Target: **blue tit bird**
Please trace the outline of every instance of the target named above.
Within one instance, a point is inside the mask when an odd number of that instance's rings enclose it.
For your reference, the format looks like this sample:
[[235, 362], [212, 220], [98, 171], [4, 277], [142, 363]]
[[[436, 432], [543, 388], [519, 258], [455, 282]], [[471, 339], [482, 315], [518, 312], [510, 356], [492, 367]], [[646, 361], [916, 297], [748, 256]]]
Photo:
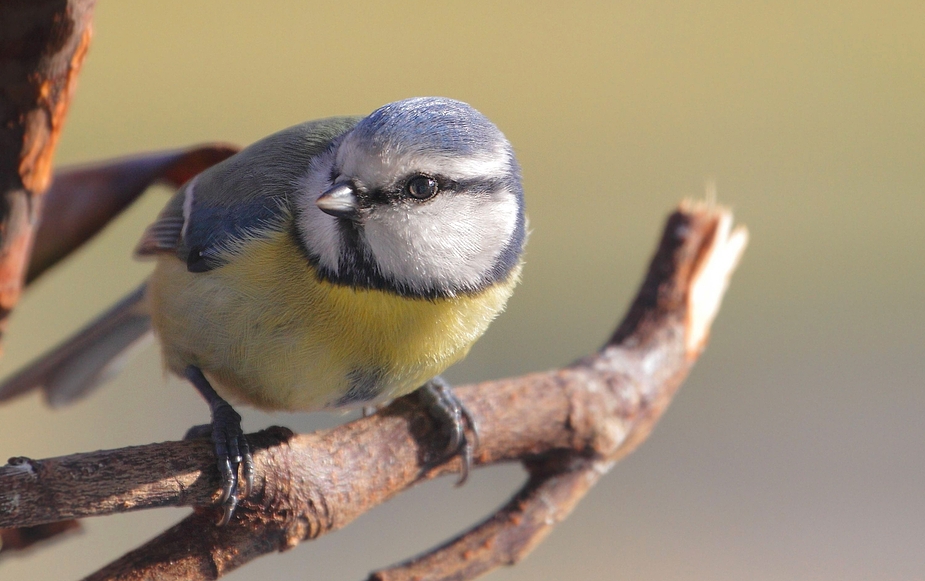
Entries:
[[0, 386], [0, 400], [40, 386], [54, 405], [80, 397], [112, 373], [120, 356], [153, 332], [159, 340], [166, 369], [191, 381], [211, 407], [211, 433], [223, 482], [224, 523], [230, 518], [237, 501], [239, 471], [246, 497], [253, 482], [253, 465], [238, 415], [227, 400], [270, 410], [321, 410], [373, 405], [420, 388], [436, 420], [447, 428], [452, 455], [464, 454], [464, 476], [472, 449], [462, 421], [468, 416], [438, 374], [462, 358], [504, 307], [520, 277], [525, 236], [524, 202], [519, 169], [511, 144], [494, 124], [465, 102], [428, 96], [389, 103], [363, 118], [342, 117], [304, 123], [271, 135], [194, 177], [178, 190], [141, 238], [135, 254], [156, 259], [155, 269], [145, 284], [68, 341]]

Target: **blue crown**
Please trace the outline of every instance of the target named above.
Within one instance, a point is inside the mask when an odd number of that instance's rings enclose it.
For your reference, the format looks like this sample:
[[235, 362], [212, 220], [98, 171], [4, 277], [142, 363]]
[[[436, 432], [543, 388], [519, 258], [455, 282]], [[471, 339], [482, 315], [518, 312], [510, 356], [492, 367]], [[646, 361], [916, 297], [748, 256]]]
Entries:
[[500, 130], [482, 114], [466, 103], [442, 97], [417, 97], [390, 103], [381, 107], [359, 122], [353, 131], [360, 141], [383, 153], [394, 152], [424, 151], [463, 156], [493, 151], [500, 145], [511, 148]]

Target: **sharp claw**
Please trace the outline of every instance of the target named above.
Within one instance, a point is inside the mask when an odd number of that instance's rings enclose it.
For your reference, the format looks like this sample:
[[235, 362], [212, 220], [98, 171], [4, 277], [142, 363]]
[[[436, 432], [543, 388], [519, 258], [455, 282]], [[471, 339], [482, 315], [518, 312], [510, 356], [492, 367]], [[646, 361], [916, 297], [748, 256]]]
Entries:
[[[219, 457], [218, 466], [222, 479], [222, 489], [219, 501], [223, 508], [223, 515], [219, 521], [219, 525], [228, 524], [238, 504], [238, 485], [243, 479], [244, 497], [249, 496], [254, 484], [254, 472], [253, 459], [246, 440], [242, 434], [226, 433], [225, 437], [215, 442], [216, 453]], [[239, 469], [241, 474], [239, 479]]]
[[[223, 487], [219, 502], [223, 508], [223, 514], [218, 524], [225, 525], [230, 521], [239, 502], [238, 493], [239, 482], [243, 487], [243, 498], [247, 498], [251, 493], [254, 487], [255, 473], [253, 458], [246, 439], [243, 434], [228, 434], [227, 440], [222, 444], [227, 446], [229, 452], [219, 464], [219, 468], [223, 481]], [[220, 446], [216, 445], [217, 454]]]
[[230, 501], [222, 504], [222, 515], [217, 522], [217, 526], [224, 526], [229, 523], [234, 513], [237, 504], [237, 500], [236, 496], [232, 495], [229, 500]]
[[469, 447], [471, 448], [470, 452], [471, 452], [478, 448], [480, 444], [478, 423], [465, 407], [460, 406], [463, 418], [468, 425], [472, 437], [472, 441]]
[[[458, 487], [467, 481], [473, 461], [474, 450], [478, 447], [479, 439], [477, 423], [469, 412], [459, 401], [453, 393], [449, 385], [440, 378], [436, 378], [421, 388], [425, 402], [433, 417], [447, 434], [448, 440], [444, 462], [458, 455], [461, 457], [460, 479], [456, 482]], [[471, 440], [467, 437], [466, 428], [467, 423], [472, 436]]]
[[247, 498], [254, 488], [255, 474], [254, 461], [247, 441], [243, 433], [226, 433], [226, 438], [220, 442], [216, 442], [216, 453], [220, 454], [220, 449], [227, 449], [223, 459], [219, 461], [219, 469], [222, 476], [223, 484], [222, 492], [219, 501], [223, 508], [223, 514], [218, 525], [225, 525], [230, 521], [239, 502], [238, 493], [239, 482], [243, 487], [243, 498]]
[[219, 499], [219, 503], [224, 504], [228, 502], [233, 497], [237, 487], [237, 479], [236, 472], [227, 456], [218, 458], [217, 465], [222, 481], [222, 490]]
[[242, 464], [242, 475], [244, 483], [244, 491], [243, 495], [245, 499], [250, 496], [254, 488], [255, 472], [253, 458], [249, 451], [244, 453]]
[[465, 442], [461, 451], [460, 450], [461, 458], [460, 478], [456, 481], [456, 486], [459, 487], [465, 484], [468, 479], [471, 465], [472, 464], [473, 448], [468, 442]]

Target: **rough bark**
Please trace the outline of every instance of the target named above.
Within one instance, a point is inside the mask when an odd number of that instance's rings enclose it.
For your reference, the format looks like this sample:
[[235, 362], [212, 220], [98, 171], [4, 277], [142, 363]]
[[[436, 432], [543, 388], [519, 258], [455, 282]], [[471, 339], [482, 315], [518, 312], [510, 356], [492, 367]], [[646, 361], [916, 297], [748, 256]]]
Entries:
[[8, 0], [0, 4], [0, 337], [9, 314], [20, 296], [44, 193], [51, 181], [52, 159], [81, 66], [90, 43], [92, 14], [96, 0]]
[[[602, 350], [566, 368], [457, 388], [457, 393], [480, 427], [480, 442], [475, 465], [522, 461], [532, 475], [522, 490], [494, 516], [457, 538], [416, 559], [373, 574], [372, 579], [467, 579], [522, 558], [569, 512], [601, 476], [647, 437], [703, 348], [730, 276], [748, 240], [743, 228], [732, 230], [729, 211], [706, 204], [685, 204], [670, 217], [645, 281], [622, 323]], [[441, 453], [441, 438], [410, 395], [370, 417], [327, 431], [297, 436], [280, 427], [251, 435], [258, 476], [254, 493], [242, 502], [234, 520], [226, 527], [215, 527], [218, 480], [210, 445], [205, 441], [173, 442], [41, 460], [17, 458], [0, 470], [0, 526], [31, 526], [75, 518], [165, 506], [202, 507], [173, 528], [93, 575], [89, 579], [214, 579], [260, 555], [288, 548], [345, 526], [361, 514], [422, 480], [459, 469], [458, 461], [434, 466]]]

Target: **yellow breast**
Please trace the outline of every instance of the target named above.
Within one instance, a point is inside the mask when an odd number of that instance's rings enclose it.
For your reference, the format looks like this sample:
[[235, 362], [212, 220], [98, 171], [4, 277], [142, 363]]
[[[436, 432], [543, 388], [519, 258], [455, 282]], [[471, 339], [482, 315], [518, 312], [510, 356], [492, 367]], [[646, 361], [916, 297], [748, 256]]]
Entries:
[[205, 273], [189, 273], [185, 264], [171, 256], [160, 258], [148, 287], [154, 328], [161, 340], [166, 367], [179, 374], [190, 364], [200, 366], [221, 394], [266, 409], [307, 410], [372, 403], [410, 392], [463, 357], [503, 308], [519, 278], [520, 266], [504, 281], [476, 295], [431, 300], [406, 298], [386, 291], [356, 289], [321, 281], [287, 234], [283, 233], [243, 243], [227, 265]]

